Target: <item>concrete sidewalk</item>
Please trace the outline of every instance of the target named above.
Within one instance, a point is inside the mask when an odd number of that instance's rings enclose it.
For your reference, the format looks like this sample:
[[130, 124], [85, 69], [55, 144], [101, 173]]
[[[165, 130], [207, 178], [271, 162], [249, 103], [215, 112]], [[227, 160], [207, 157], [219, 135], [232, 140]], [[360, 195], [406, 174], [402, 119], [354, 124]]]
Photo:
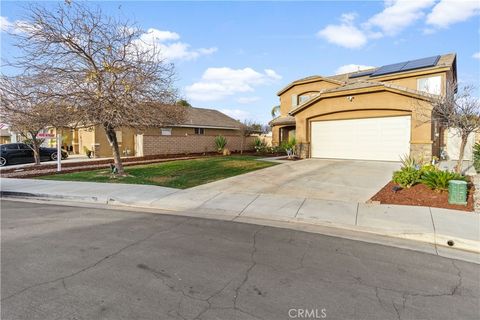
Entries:
[[13, 179], [1, 178], [2, 196], [13, 196], [108, 205], [113, 205], [173, 211], [177, 214], [187, 213], [189, 215], [262, 224], [267, 221], [310, 224], [395, 238], [412, 240], [433, 245], [437, 254], [441, 254], [442, 249], [450, 252], [452, 248], [475, 254], [476, 259], [480, 259], [480, 214], [436, 208], [392, 205], [382, 205], [326, 200], [270, 194], [229, 192], [196, 188], [183, 190], [155, 186], [143, 185], [73, 182], [26, 179]]

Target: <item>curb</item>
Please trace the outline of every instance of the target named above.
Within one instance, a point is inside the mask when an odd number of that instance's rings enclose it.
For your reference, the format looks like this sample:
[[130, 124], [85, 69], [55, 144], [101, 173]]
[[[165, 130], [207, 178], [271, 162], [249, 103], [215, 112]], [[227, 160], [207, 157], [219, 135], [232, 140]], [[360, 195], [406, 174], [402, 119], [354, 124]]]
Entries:
[[275, 216], [266, 216], [261, 218], [249, 216], [242, 216], [235, 213], [229, 214], [226, 212], [222, 215], [215, 215], [202, 213], [193, 208], [184, 213], [181, 211], [169, 209], [163, 209], [159, 207], [123, 202], [116, 199], [107, 197], [102, 199], [97, 197], [89, 197], [35, 193], [11, 191], [0, 191], [0, 197], [32, 199], [41, 200], [55, 200], [104, 205], [115, 207], [132, 208], [168, 211], [176, 215], [195, 216], [221, 220], [242, 222], [246, 219], [252, 223], [258, 222], [259, 223], [267, 221], [283, 223], [298, 223], [315, 226], [331, 228], [372, 235], [404, 240], [408, 240], [434, 246], [436, 250], [439, 248], [446, 248], [472, 254], [480, 254], [480, 247], [477, 241], [439, 234], [429, 233], [407, 233], [389, 232], [385, 230], [321, 221], [311, 219], [291, 218], [286, 218]]

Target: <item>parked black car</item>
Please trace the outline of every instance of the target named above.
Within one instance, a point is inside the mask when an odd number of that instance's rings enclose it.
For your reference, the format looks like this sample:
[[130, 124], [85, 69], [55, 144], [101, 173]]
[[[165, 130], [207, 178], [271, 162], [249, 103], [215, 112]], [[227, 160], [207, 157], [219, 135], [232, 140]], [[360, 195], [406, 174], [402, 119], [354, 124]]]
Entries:
[[[12, 143], [8, 144], [4, 144], [0, 145], [0, 166], [4, 166], [8, 164], [30, 163], [35, 161], [34, 158], [34, 153], [31, 147], [24, 143]], [[56, 148], [50, 148], [40, 147], [40, 157], [41, 161], [57, 160], [57, 152]], [[66, 159], [68, 157], [68, 153], [64, 150], [62, 150], [62, 159]]]

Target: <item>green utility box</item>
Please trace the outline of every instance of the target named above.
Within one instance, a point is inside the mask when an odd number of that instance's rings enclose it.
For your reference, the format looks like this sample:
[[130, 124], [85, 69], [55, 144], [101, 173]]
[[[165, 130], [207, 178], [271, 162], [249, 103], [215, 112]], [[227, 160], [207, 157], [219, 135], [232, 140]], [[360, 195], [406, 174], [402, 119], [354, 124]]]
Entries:
[[450, 180], [449, 182], [448, 195], [448, 201], [450, 204], [465, 205], [467, 204], [467, 182], [458, 180]]

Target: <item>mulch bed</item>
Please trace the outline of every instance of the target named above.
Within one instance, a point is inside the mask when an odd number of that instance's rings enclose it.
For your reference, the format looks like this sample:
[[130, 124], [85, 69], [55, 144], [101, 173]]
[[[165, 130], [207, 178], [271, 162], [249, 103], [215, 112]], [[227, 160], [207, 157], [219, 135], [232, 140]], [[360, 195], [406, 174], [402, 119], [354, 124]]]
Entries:
[[399, 186], [391, 181], [370, 199], [373, 201], [378, 201], [382, 204], [388, 204], [405, 205], [434, 207], [458, 210], [467, 211], [474, 211], [474, 206], [473, 195], [475, 191], [473, 183], [468, 184], [467, 206], [448, 204], [448, 192], [437, 192], [430, 189], [422, 184], [417, 184], [408, 189], [402, 189], [396, 192], [392, 189]]

